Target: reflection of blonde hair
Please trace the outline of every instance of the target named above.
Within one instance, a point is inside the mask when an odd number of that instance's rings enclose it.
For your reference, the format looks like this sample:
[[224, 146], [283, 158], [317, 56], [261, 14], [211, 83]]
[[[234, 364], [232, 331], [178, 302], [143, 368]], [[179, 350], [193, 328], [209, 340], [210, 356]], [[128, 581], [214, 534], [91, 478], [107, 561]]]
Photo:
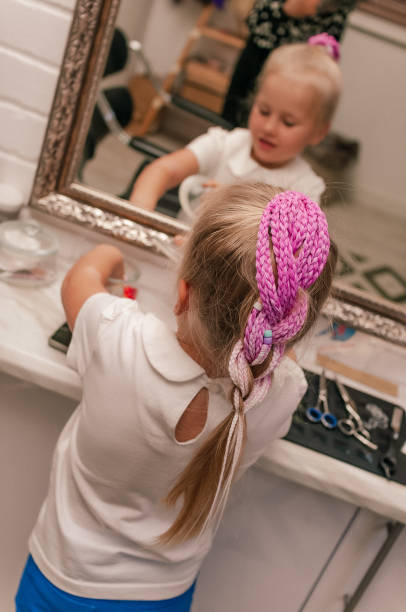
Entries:
[[[191, 289], [188, 314], [188, 328], [192, 334], [192, 344], [211, 364], [215, 364], [218, 377], [228, 375], [228, 364], [231, 352], [237, 341], [243, 337], [248, 317], [258, 297], [256, 270], [257, 235], [262, 214], [267, 204], [281, 190], [265, 184], [237, 184], [218, 188], [208, 193], [200, 209], [198, 218], [187, 241], [180, 269], [180, 277], [186, 281]], [[219, 481], [234, 410], [229, 414], [212, 433], [180, 475], [166, 499], [169, 506], [174, 506], [179, 498], [184, 501], [176, 521], [160, 539], [162, 543], [182, 541], [200, 533], [211, 510]], [[331, 242], [330, 250], [325, 267], [318, 278], [306, 292], [308, 297], [307, 318], [298, 333], [286, 343], [290, 346], [306, 334], [315, 321], [329, 292], [336, 261], [336, 246]], [[249, 367], [249, 388], [267, 367], [272, 356], [272, 349], [267, 360], [259, 365]], [[230, 473], [231, 465], [229, 461], [225, 466], [225, 477]], [[235, 443], [232, 437], [230, 454], [226, 455], [232, 457]]]
[[336, 110], [342, 87], [342, 76], [340, 67], [322, 46], [303, 43], [281, 45], [271, 53], [260, 74], [258, 81], [258, 87], [260, 88], [266, 77], [273, 73], [283, 74], [306, 83], [313, 87], [320, 98], [321, 114], [320, 118], [322, 123], [330, 123]]

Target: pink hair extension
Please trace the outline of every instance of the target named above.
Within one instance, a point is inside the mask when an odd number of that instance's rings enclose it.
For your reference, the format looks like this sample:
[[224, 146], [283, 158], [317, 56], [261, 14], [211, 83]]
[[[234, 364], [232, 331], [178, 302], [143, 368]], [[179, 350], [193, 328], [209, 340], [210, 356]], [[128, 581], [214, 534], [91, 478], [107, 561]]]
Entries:
[[338, 41], [332, 36], [325, 32], [318, 34], [313, 36], [308, 39], [308, 44], [313, 45], [317, 45], [325, 47], [326, 51], [337, 63], [340, 58], [340, 45]]
[[[213, 504], [205, 523], [205, 526], [218, 511], [220, 517], [228, 495], [242, 445], [243, 435], [243, 415], [267, 396], [271, 382], [271, 375], [284, 353], [286, 343], [298, 333], [306, 321], [308, 300], [305, 290], [309, 288], [320, 275], [325, 265], [330, 247], [327, 221], [318, 204], [299, 192], [287, 191], [275, 196], [267, 205], [262, 215], [258, 231], [256, 257], [256, 277], [260, 299], [254, 305], [247, 321], [244, 337], [235, 344], [229, 360], [229, 374], [235, 386], [232, 398], [235, 412], [229, 432], [221, 474]], [[273, 352], [272, 359], [261, 376], [256, 378], [251, 392], [249, 388], [251, 377], [250, 366], [263, 363], [272, 348]], [[232, 437], [237, 436], [231, 470], [223, 484], [224, 473]], [[271, 265], [274, 259], [277, 272], [277, 282]], [[271, 252], [270, 237], [273, 253]]]
[[[258, 234], [256, 260], [256, 276], [260, 299], [260, 304], [256, 303], [249, 316], [244, 335], [244, 354], [248, 364], [262, 363], [270, 349], [270, 343], [265, 344], [269, 349], [263, 358], [259, 360], [259, 354], [264, 345], [264, 336], [266, 330], [272, 331], [272, 345], [285, 345], [287, 341], [297, 334], [303, 325], [307, 312], [307, 297], [298, 289], [306, 289], [317, 279], [325, 264], [329, 251], [330, 243], [326, 218], [318, 205], [302, 194], [291, 190], [277, 195], [268, 204], [262, 216]], [[279, 285], [277, 287], [272, 267], [272, 258], [274, 257]], [[269, 239], [270, 235], [273, 249], [273, 257], [270, 250]]]

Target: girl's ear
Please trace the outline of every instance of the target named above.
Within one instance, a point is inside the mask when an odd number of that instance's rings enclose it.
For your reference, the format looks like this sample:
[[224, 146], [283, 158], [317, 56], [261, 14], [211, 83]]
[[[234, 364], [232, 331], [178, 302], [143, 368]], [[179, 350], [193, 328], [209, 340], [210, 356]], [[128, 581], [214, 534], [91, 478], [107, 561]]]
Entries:
[[174, 307], [174, 313], [177, 317], [182, 314], [188, 310], [189, 306], [189, 293], [190, 289], [188, 283], [184, 279], [180, 279], [178, 283], [178, 298], [176, 303]]
[[320, 143], [326, 136], [329, 132], [331, 127], [330, 123], [326, 123], [315, 127], [315, 129], [313, 135], [309, 143], [311, 145], [316, 145]]

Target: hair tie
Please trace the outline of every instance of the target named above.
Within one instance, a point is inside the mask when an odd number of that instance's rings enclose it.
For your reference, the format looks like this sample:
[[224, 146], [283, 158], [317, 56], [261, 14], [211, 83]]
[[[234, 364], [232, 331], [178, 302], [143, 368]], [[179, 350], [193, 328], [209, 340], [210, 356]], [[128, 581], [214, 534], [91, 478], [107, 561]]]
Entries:
[[307, 44], [315, 46], [323, 46], [326, 50], [329, 55], [337, 62], [339, 61], [340, 57], [340, 45], [338, 41], [332, 36], [325, 32], [318, 34], [313, 36], [308, 39]]

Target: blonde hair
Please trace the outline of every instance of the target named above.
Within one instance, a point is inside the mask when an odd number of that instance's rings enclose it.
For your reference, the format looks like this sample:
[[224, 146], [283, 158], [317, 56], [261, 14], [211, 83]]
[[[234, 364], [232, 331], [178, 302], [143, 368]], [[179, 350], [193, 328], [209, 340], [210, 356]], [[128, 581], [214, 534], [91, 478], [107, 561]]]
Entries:
[[[281, 190], [268, 185], [254, 184], [237, 184], [221, 187], [208, 193], [186, 244], [180, 268], [180, 277], [186, 281], [191, 289], [188, 316], [189, 329], [193, 331], [192, 341], [199, 351], [217, 365], [219, 375], [227, 375], [230, 355], [236, 342], [243, 337], [248, 317], [258, 296], [256, 277], [256, 256], [258, 228], [264, 208]], [[172, 507], [183, 495], [183, 505], [173, 525], [159, 539], [161, 543], [178, 542], [198, 535], [207, 522], [215, 497], [222, 469], [226, 477], [230, 472], [235, 439], [231, 439], [231, 450], [223, 466], [229, 431], [234, 415], [234, 409], [212, 433], [180, 475], [165, 500]], [[291, 345], [304, 336], [313, 324], [330, 290], [337, 255], [335, 245], [331, 242], [327, 263], [319, 277], [307, 292], [309, 305], [306, 320], [303, 326], [287, 345]], [[264, 372], [272, 356], [272, 349], [265, 363], [249, 367], [250, 375], [249, 388], [253, 386], [255, 379]], [[241, 409], [240, 417], [243, 421], [245, 442], [246, 428], [245, 416]]]
[[257, 90], [259, 90], [266, 78], [272, 74], [283, 74], [299, 80], [306, 83], [315, 90], [320, 99], [320, 105], [321, 109], [320, 118], [321, 123], [330, 123], [335, 113], [342, 89], [342, 74], [338, 63], [330, 56], [325, 47], [303, 43], [294, 43], [280, 46], [271, 53], [264, 66], [258, 78]]

